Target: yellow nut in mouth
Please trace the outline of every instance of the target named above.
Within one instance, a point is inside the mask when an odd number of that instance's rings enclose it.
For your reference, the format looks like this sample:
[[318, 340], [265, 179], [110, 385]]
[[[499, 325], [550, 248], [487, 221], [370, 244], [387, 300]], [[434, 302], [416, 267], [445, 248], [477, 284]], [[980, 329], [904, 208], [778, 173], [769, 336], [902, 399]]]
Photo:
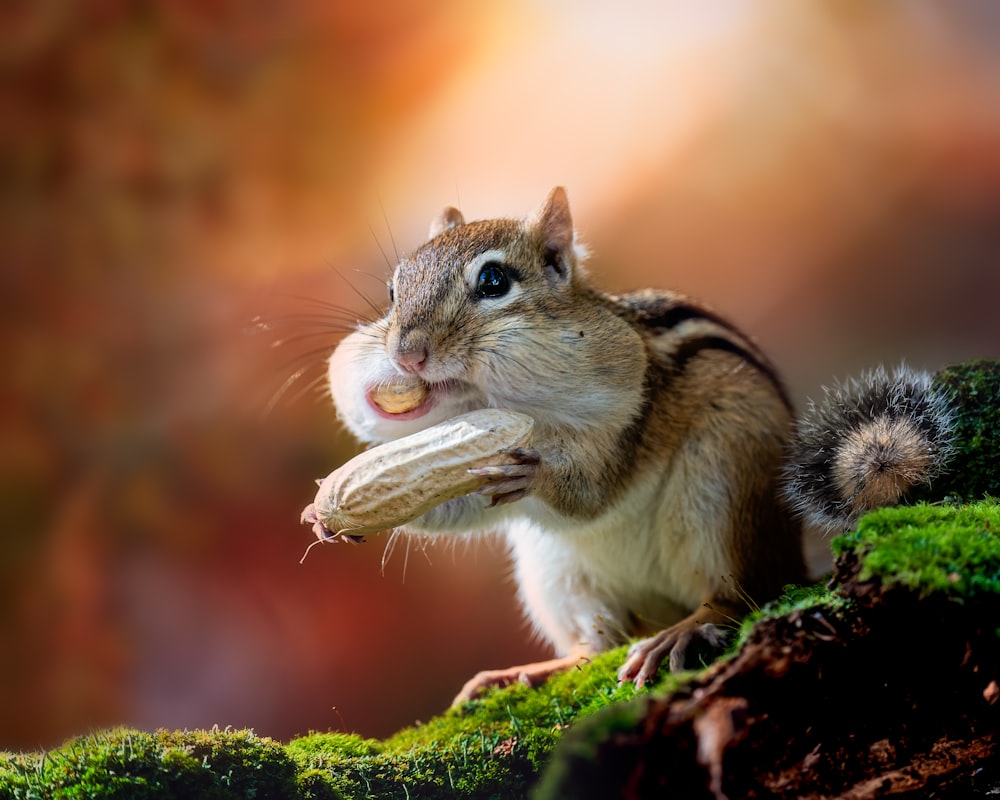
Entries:
[[428, 386], [420, 380], [409, 381], [381, 384], [374, 389], [371, 394], [372, 402], [388, 414], [402, 414], [414, 410], [424, 403], [428, 394]]

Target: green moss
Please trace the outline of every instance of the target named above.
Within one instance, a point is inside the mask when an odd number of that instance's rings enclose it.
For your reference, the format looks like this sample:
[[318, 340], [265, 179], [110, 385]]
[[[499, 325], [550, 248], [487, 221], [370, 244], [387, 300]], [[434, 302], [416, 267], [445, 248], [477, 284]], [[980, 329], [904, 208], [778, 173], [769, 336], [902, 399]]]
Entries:
[[[45, 754], [0, 754], [0, 800], [111, 798], [293, 798], [325, 800], [336, 798], [523, 798], [543, 768], [555, 744], [574, 721], [605, 706], [635, 696], [636, 690], [630, 683], [619, 687], [615, 670], [624, 658], [624, 648], [603, 654], [587, 664], [554, 677], [534, 690], [521, 685], [491, 691], [481, 699], [378, 742], [352, 734], [314, 733], [282, 745], [248, 731], [139, 732], [122, 728], [71, 741]], [[666, 676], [664, 686], [676, 685], [678, 677]]]
[[988, 495], [1000, 498], [1000, 360], [974, 360], [944, 369], [935, 376], [934, 383], [949, 394], [955, 413], [954, 424], [956, 453], [950, 464], [948, 473], [934, 483], [933, 495], [936, 500], [949, 495], [966, 500], [974, 500]]
[[560, 800], [585, 794], [591, 797], [614, 797], [622, 795], [621, 786], [616, 786], [617, 771], [608, 769], [607, 759], [602, 757], [601, 751], [618, 736], [632, 737], [642, 726], [654, 694], [645, 694], [623, 702], [615, 703], [582, 720], [580, 725], [574, 727], [570, 735], [561, 740], [535, 789], [533, 796], [547, 800]]
[[301, 770], [296, 779], [297, 797], [307, 800], [343, 800], [344, 796], [332, 787], [329, 773], [324, 770], [313, 768], [309, 768]]
[[257, 736], [249, 731], [142, 732], [126, 729], [115, 729], [88, 737], [74, 739], [47, 753], [27, 755], [8, 755], [0, 759], [0, 798], [69, 800], [100, 799], [143, 800], [147, 798], [201, 798], [220, 800], [253, 797], [259, 800], [301, 797], [296, 786], [296, 765], [280, 744]]
[[330, 754], [337, 754], [338, 758], [354, 758], [375, 755], [381, 751], [382, 747], [378, 741], [364, 738], [356, 734], [328, 732], [324, 733], [311, 733], [307, 736], [294, 740], [288, 745], [289, 752], [300, 761], [326, 756]]
[[822, 608], [831, 611], [837, 611], [847, 600], [834, 591], [824, 582], [802, 586], [787, 585], [781, 596], [747, 615], [742, 622], [739, 634], [729, 649], [731, 653], [736, 652], [746, 640], [759, 621], [766, 618], [782, 617], [796, 612]]
[[[522, 798], [546, 763], [554, 746], [571, 722], [609, 704], [633, 697], [636, 691], [630, 683], [619, 687], [615, 671], [625, 655], [623, 648], [603, 654], [583, 667], [560, 674], [535, 689], [517, 685], [490, 692], [482, 699], [448, 711], [424, 724], [406, 729], [381, 743], [333, 734], [314, 734], [291, 742], [287, 749], [303, 769], [322, 770], [330, 775], [331, 785], [348, 797], [471, 798]], [[678, 678], [668, 676], [665, 680], [672, 685]]]
[[963, 506], [922, 504], [881, 509], [865, 516], [856, 530], [833, 540], [834, 553], [839, 556], [849, 552], [859, 559], [861, 566], [859, 581], [877, 579], [886, 587], [903, 586], [924, 596], [935, 592], [956, 599], [970, 599], [982, 593], [1000, 593], [1000, 507], [996, 500], [988, 499]]

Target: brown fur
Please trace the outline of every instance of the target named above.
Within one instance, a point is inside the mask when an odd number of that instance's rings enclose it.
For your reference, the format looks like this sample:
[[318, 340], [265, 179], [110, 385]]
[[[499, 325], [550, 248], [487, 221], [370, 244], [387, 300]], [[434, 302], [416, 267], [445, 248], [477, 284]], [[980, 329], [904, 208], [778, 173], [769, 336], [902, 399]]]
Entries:
[[[666, 343], [662, 332], [653, 327], [645, 339], [650, 352], [650, 410], [641, 436], [637, 464], [693, 459], [705, 466], [697, 471], [706, 483], [720, 478], [727, 481], [732, 513], [729, 530], [716, 533], [727, 543], [736, 572], [707, 603], [718, 606], [736, 603], [745, 607], [745, 601], [761, 602], [776, 595], [785, 584], [805, 579], [805, 569], [801, 551], [801, 525], [781, 499], [780, 484], [786, 442], [794, 423], [784, 390], [773, 367], [751, 341], [705, 308], [704, 320], [718, 329], [713, 333], [747, 355], [711, 346], [686, 354], [682, 364], [678, 364], [677, 354], [688, 350], [691, 341], [684, 337], [675, 345]], [[693, 300], [669, 293], [643, 293], [646, 306], [662, 312], [664, 303], [674, 307], [682, 303], [696, 313], [703, 308]]]

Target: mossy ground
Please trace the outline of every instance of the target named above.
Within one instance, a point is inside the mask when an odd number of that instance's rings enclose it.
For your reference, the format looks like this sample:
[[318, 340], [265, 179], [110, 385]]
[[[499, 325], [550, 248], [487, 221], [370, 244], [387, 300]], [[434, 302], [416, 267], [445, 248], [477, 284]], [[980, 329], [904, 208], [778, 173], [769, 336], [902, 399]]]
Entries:
[[[406, 798], [523, 798], [548, 763], [563, 734], [582, 718], [603, 719], [603, 724], [581, 726], [581, 735], [601, 737], [636, 725], [642, 713], [643, 701], [626, 702], [637, 693], [630, 683], [619, 687], [615, 672], [625, 653], [613, 650], [534, 689], [519, 685], [492, 692], [480, 699], [380, 742], [340, 733], [316, 733], [282, 744], [244, 730], [227, 730], [148, 733], [121, 728], [75, 739], [48, 753], [0, 754], [0, 800], [111, 798]], [[878, 511], [863, 519], [857, 530], [833, 541], [836, 554], [861, 564], [855, 579], [905, 589], [919, 596], [937, 595], [960, 603], [1000, 592], [1000, 505], [991, 499], [966, 505], [919, 505]], [[820, 608], [833, 613], [850, 601], [834, 587], [791, 588], [783, 599], [754, 614], [744, 625], [740, 639], [748, 637], [759, 620]], [[667, 676], [654, 690], [665, 693], [691, 679], [683, 676]]]
[[337, 734], [315, 734], [289, 743], [288, 751], [303, 768], [325, 770], [331, 777], [331, 784], [348, 797], [392, 797], [427, 798], [448, 797], [491, 798], [524, 797], [562, 734], [573, 721], [607, 705], [633, 696], [636, 690], [630, 685], [618, 686], [615, 671], [623, 656], [622, 650], [606, 653], [588, 664], [562, 674], [534, 689], [518, 685], [491, 692], [480, 700], [403, 731], [381, 743]]
[[[487, 696], [380, 742], [342, 733], [316, 733], [282, 744], [244, 730], [142, 732], [118, 728], [69, 741], [53, 751], [40, 754], [0, 754], [0, 800], [111, 798], [323, 798], [520, 798], [533, 784], [563, 732], [577, 719], [613, 703], [630, 698], [637, 692], [631, 684], [619, 686], [615, 671], [625, 652], [617, 649], [533, 689], [520, 685], [490, 692]], [[668, 676], [664, 680], [669, 686], [684, 678]]]
[[966, 505], [921, 505], [882, 510], [863, 519], [858, 529], [835, 540], [838, 567], [829, 585], [793, 589], [745, 622], [740, 650], [668, 696], [640, 696], [582, 719], [557, 746], [535, 795], [540, 800], [634, 796], [681, 797], [873, 797], [899, 793], [903, 796], [989, 797], [1000, 784], [994, 701], [1000, 680], [1000, 504], [990, 499]]
[[126, 729], [116, 729], [70, 740], [58, 749], [40, 754], [6, 754], [0, 758], [0, 797], [21, 800], [89, 800], [93, 798], [124, 800], [143, 800], [154, 798], [261, 798], [324, 797], [308, 793], [309, 776], [302, 773], [280, 744], [245, 730], [228, 731], [146, 732]]
[[996, 500], [987, 499], [964, 505], [922, 504], [877, 510], [862, 519], [856, 530], [835, 539], [832, 546], [836, 557], [852, 554], [860, 563], [859, 582], [877, 580], [884, 588], [903, 587], [922, 596], [934, 594], [959, 601], [972, 600], [984, 594], [1000, 595], [1000, 505]]
[[920, 496], [923, 500], [948, 496], [968, 502], [986, 496], [1000, 497], [1000, 401], [1000, 360], [973, 360], [946, 368], [935, 375], [934, 383], [949, 394], [955, 413], [953, 424], [955, 438], [955, 454], [951, 461], [947, 474], [935, 482], [929, 491]]

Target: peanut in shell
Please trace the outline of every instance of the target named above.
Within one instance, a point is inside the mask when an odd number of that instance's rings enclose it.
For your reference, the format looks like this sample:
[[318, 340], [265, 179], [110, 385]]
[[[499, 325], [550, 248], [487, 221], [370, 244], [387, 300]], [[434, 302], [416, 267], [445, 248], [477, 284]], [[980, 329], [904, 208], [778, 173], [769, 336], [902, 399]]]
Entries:
[[485, 479], [468, 471], [498, 463], [504, 450], [528, 446], [534, 423], [530, 416], [503, 409], [483, 409], [461, 415], [411, 435], [374, 447], [345, 463], [322, 481], [313, 504], [302, 513], [303, 522], [313, 522], [319, 540], [340, 536], [356, 537], [392, 529], [415, 519], [437, 505], [470, 493], [484, 485]]

